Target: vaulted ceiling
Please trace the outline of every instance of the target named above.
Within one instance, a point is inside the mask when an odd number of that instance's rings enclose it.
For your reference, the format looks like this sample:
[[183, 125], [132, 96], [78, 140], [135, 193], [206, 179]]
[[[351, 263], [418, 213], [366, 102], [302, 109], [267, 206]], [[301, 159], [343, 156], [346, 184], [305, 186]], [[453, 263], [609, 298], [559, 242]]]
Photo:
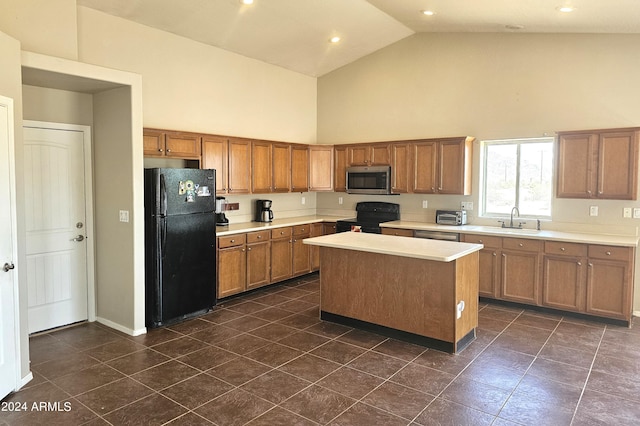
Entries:
[[[510, 32], [553, 33], [640, 33], [640, 0], [289, 0], [254, 0], [252, 5], [244, 5], [241, 0], [77, 0], [78, 4], [129, 20], [240, 54], [311, 76], [320, 76], [418, 32]], [[560, 12], [561, 6], [573, 6], [573, 12]], [[341, 37], [339, 43], [332, 43], [328, 40], [335, 36]], [[434, 12], [430, 16], [424, 14], [425, 9]]]

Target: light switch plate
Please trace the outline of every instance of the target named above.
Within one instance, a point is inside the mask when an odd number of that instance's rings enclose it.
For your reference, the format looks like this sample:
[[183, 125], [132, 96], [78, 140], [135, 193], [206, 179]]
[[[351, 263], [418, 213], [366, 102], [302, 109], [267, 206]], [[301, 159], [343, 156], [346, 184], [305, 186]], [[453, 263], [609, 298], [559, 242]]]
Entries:
[[422, 208], [424, 209], [428, 208], [428, 200], [423, 200], [422, 203]]
[[633, 211], [633, 218], [640, 218], [640, 208], [634, 208]]
[[341, 205], [343, 204], [343, 197], [339, 197], [338, 200], [338, 204]]
[[590, 206], [589, 212], [590, 216], [598, 216], [598, 206]]
[[623, 217], [626, 218], [631, 218], [632, 216], [632, 208], [623, 208]]
[[129, 211], [125, 210], [120, 210], [119, 213], [119, 221], [122, 222], [129, 222]]

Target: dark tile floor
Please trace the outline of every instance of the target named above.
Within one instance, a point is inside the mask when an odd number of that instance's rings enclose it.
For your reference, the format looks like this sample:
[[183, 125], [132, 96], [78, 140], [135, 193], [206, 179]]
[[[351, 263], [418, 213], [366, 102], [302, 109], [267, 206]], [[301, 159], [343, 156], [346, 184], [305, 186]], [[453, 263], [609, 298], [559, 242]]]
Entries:
[[[460, 355], [451, 355], [318, 320], [319, 282], [316, 274], [223, 303], [207, 315], [167, 328], [152, 330], [145, 336], [131, 337], [92, 322], [31, 337], [31, 356], [34, 379], [24, 389], [7, 397], [3, 403], [27, 403], [27, 412], [0, 412], [0, 425], [152, 424], [191, 425], [441, 425], [638, 425], [640, 421], [640, 329], [619, 327], [491, 304], [480, 305], [478, 338]], [[32, 410], [34, 403], [50, 402], [49, 411]]]

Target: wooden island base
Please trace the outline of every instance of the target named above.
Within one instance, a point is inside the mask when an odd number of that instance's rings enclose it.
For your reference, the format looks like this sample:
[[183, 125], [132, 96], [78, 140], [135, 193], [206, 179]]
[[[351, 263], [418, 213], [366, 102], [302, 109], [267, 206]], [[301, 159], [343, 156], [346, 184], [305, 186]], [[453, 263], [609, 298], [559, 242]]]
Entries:
[[[320, 310], [322, 319], [360, 328], [405, 341], [453, 353], [459, 352], [475, 339], [475, 332], [478, 322], [478, 253], [474, 252], [448, 262], [320, 246], [320, 273], [321, 291]], [[456, 318], [459, 302], [465, 302], [460, 318]]]

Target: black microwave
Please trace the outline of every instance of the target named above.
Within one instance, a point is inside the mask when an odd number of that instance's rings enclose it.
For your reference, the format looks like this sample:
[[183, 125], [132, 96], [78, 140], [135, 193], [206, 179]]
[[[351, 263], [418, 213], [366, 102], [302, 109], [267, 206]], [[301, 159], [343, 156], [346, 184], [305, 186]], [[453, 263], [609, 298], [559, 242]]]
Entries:
[[360, 166], [358, 167], [348, 167], [346, 171], [346, 189], [347, 193], [358, 194], [388, 195], [391, 194], [391, 166]]

